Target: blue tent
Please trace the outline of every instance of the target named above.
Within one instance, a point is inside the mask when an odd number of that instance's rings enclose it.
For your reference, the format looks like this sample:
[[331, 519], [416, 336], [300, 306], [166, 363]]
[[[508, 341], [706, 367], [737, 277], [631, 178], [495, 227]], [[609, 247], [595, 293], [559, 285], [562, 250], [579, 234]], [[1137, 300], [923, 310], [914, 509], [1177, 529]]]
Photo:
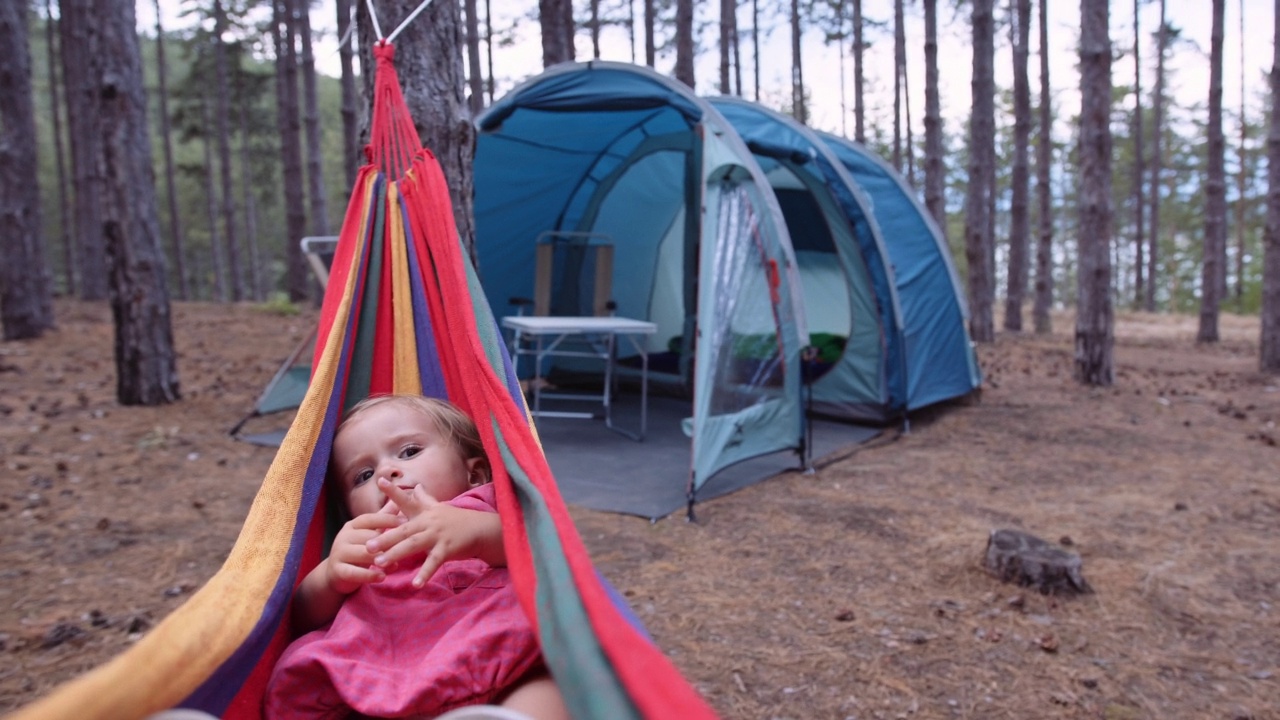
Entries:
[[908, 411], [967, 394], [980, 385], [981, 375], [967, 330], [968, 310], [944, 235], [903, 178], [887, 163], [858, 143], [821, 131], [818, 135], [841, 162], [851, 178], [872, 201], [871, 209], [882, 234], [894, 271], [897, 294], [902, 316], [908, 377]]
[[[656, 373], [691, 391], [691, 403], [684, 427], [691, 440], [689, 498], [716, 472], [738, 461], [804, 445], [799, 353], [807, 338], [799, 295], [796, 263], [782, 216], [766, 178], [739, 137], [712, 107], [681, 85], [646, 68], [607, 62], [559, 65], [517, 88], [480, 117], [475, 162], [476, 247], [483, 288], [496, 315], [511, 314], [511, 297], [534, 297], [537, 244], [555, 236], [584, 239], [582, 253], [597, 243], [613, 248], [611, 296], [619, 316], [651, 321], [659, 328], [648, 349]], [[568, 260], [551, 304], [563, 314], [592, 314], [573, 302], [580, 280]]]
[[943, 237], [902, 179], [889, 166], [857, 144], [810, 130], [787, 116], [737, 97], [709, 98], [740, 135], [766, 173], [779, 201], [798, 261], [809, 329], [815, 338], [833, 335], [848, 339], [813, 384], [813, 407], [820, 413], [858, 420], [887, 420], [940, 401], [964, 395], [977, 387], [981, 379], [967, 330], [966, 315], [959, 286]]

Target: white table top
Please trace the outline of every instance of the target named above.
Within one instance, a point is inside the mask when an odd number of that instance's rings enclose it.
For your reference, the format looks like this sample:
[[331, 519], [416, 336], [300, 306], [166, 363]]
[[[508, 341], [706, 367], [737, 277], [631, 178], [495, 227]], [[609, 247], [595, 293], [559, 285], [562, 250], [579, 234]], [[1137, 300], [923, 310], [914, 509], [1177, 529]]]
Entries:
[[502, 319], [502, 326], [534, 334], [578, 334], [601, 333], [636, 334], [650, 335], [656, 333], [656, 323], [628, 318], [612, 316], [507, 316]]

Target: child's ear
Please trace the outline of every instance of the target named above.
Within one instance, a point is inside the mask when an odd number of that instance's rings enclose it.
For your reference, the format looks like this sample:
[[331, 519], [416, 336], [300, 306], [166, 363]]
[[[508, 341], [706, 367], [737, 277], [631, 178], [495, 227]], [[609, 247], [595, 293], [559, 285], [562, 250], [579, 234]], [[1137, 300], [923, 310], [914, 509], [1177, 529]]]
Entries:
[[488, 464], [483, 458], [475, 457], [467, 460], [466, 462], [468, 473], [467, 479], [469, 487], [477, 487], [490, 481], [490, 476]]

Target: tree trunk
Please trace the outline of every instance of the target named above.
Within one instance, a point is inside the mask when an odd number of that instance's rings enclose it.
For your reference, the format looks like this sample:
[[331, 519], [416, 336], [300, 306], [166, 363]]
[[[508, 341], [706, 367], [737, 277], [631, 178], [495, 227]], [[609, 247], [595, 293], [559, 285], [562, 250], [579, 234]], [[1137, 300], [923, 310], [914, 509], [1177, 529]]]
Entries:
[[675, 35], [676, 44], [675, 79], [683, 83], [691, 89], [695, 89], [694, 48], [694, 4], [693, 0], [676, 0]]
[[360, 148], [358, 94], [355, 83], [353, 56], [353, 49], [355, 41], [354, 30], [351, 20], [351, 0], [336, 0], [339, 37], [342, 41], [339, 47], [341, 99], [341, 112], [343, 131], [343, 164], [346, 188], [353, 188], [359, 167], [364, 162]]
[[306, 215], [303, 188], [303, 175], [301, 141], [301, 127], [298, 115], [297, 91], [298, 87], [294, 0], [273, 0], [276, 60], [277, 121], [281, 139], [282, 165], [282, 185], [285, 202], [286, 222], [285, 252], [286, 260], [286, 289], [291, 301], [298, 302], [306, 299], [309, 294], [308, 271], [298, 242], [306, 235]]
[[752, 33], [753, 55], [754, 91], [754, 99], [757, 103], [760, 102], [760, 90], [761, 86], [760, 67], [759, 18], [759, 0], [752, 0]]
[[62, 112], [59, 90], [59, 73], [57, 31], [58, 22], [53, 15], [51, 0], [45, 0], [47, 62], [49, 78], [49, 103], [51, 111], [58, 193], [59, 224], [63, 259], [63, 275], [66, 294], [74, 296], [76, 291], [75, 265], [72, 238], [70, 227], [72, 215], [68, 203], [68, 182], [64, 158]]
[[317, 96], [317, 80], [313, 53], [311, 28], [309, 20], [309, 3], [303, 2], [298, 7], [298, 29], [302, 52], [299, 64], [302, 80], [304, 106], [307, 178], [310, 204], [310, 229], [312, 235], [325, 236], [330, 234], [327, 206], [327, 195], [323, 172], [323, 143]]
[[543, 67], [547, 68], [561, 62], [573, 61], [575, 57], [573, 10], [571, 0], [539, 0], [539, 13], [542, 37]]
[[1047, 0], [1039, 0], [1039, 51], [1040, 73], [1039, 134], [1037, 145], [1037, 169], [1038, 229], [1036, 253], [1035, 297], [1033, 311], [1033, 317], [1036, 334], [1049, 334], [1052, 330], [1050, 311], [1052, 307], [1054, 290], [1052, 243], [1053, 235], [1053, 217], [1051, 175], [1052, 153], [1052, 128], [1051, 91], [1049, 79]]
[[[487, 68], [487, 82], [488, 104], [493, 105], [495, 98], [495, 87], [493, 53], [493, 36], [492, 15], [491, 11], [490, 0], [485, 0], [486, 16], [486, 36]], [[634, 53], [633, 51], [632, 61], [634, 64]]]
[[74, 212], [76, 235], [76, 265], [81, 299], [92, 301], [107, 299], [108, 294], [105, 248], [101, 231], [101, 204], [98, 185], [92, 175], [92, 165], [98, 153], [92, 108], [95, 101], [87, 76], [87, 46], [90, 30], [96, 19], [82, 13], [64, 12], [60, 6], [60, 20], [63, 78], [67, 103], [68, 133], [71, 143], [72, 179], [74, 190]]
[[645, 63], [647, 67], [655, 68], [656, 44], [655, 36], [656, 18], [656, 13], [655, 0], [644, 0], [645, 51]]
[[137, 36], [134, 3], [130, 0], [62, 0], [67, 17], [81, 12], [94, 19], [85, 55], [95, 102], [92, 115], [100, 149], [92, 170], [102, 189], [102, 230], [108, 257], [111, 304], [115, 327], [115, 357], [118, 401], [124, 405], [159, 405], [180, 399], [163, 255], [160, 244], [141, 62]]
[[734, 16], [736, 12], [736, 0], [721, 0], [720, 4], [719, 45], [720, 52], [719, 75], [719, 92], [723, 95], [729, 95], [731, 91], [730, 76]]
[[1075, 336], [1075, 377], [1081, 383], [1097, 386], [1111, 386], [1113, 379], [1113, 310], [1111, 296], [1112, 171], [1111, 164], [1112, 140], [1109, 126], [1111, 106], [1111, 53], [1108, 0], [1082, 0], [1080, 56], [1082, 102], [1079, 146], [1080, 172], [1077, 318]]
[[185, 260], [185, 245], [181, 219], [178, 209], [170, 124], [168, 109], [167, 68], [165, 58], [164, 30], [162, 25], [160, 0], [156, 0], [156, 69], [158, 85], [158, 110], [162, 150], [164, 155], [165, 181], [170, 232], [170, 244], [173, 266], [173, 275], [177, 282], [177, 300], [187, 300], [190, 295]]
[[1161, 178], [1163, 167], [1163, 157], [1162, 153], [1164, 128], [1165, 80], [1165, 62], [1168, 38], [1168, 28], [1166, 20], [1166, 0], [1160, 0], [1160, 26], [1158, 32], [1157, 47], [1158, 57], [1154, 104], [1150, 200], [1151, 206], [1147, 280], [1145, 302], [1145, 311], [1154, 312], [1156, 308], [1156, 290], [1160, 243], [1160, 230]]
[[[474, 232], [472, 160], [475, 152], [476, 131], [467, 111], [464, 99], [464, 76], [462, 64], [463, 28], [459, 5], [436, 2], [407, 26], [395, 42], [395, 64], [408, 108], [423, 145], [432, 151], [440, 164], [449, 187], [455, 221], [461, 241], [474, 262]], [[395, 27], [420, 4], [420, 0], [396, 0], [379, 3], [380, 21], [384, 27]]]
[[590, 22], [589, 27], [593, 52], [593, 59], [600, 59], [600, 33], [601, 25], [599, 0], [590, 0], [589, 4]]
[[940, 110], [937, 29], [937, 0], [924, 0], [925, 41], [924, 45], [925, 63], [925, 176], [924, 191], [926, 207], [945, 237], [947, 224], [946, 219], [945, 189], [946, 173], [944, 154], [944, 130]]
[[469, 89], [468, 108], [473, 118], [478, 117], [485, 105], [484, 98], [484, 83], [481, 69], [478, 6], [477, 0], [465, 0], [466, 30], [466, 45], [468, 64], [468, 85]]
[[37, 137], [32, 91], [32, 70], [27, 29], [27, 2], [7, 2], [0, 5], [0, 47], [5, 47], [5, 59], [0, 64], [0, 229], [0, 256], [5, 260], [0, 265], [0, 326], [5, 340], [36, 338], [53, 326], [52, 284], [44, 256], [39, 187], [32, 176], [37, 165]]
[[1259, 368], [1264, 372], [1280, 374], [1280, 0], [1276, 0], [1273, 34], [1273, 63], [1269, 77], [1271, 109], [1267, 141], [1268, 175], [1262, 301], [1261, 306], [1260, 351]]
[[903, 12], [903, 0], [894, 0], [894, 74], [893, 129], [892, 160], [895, 170], [901, 174], [903, 172], [902, 131], [902, 86], [904, 78], [906, 60], [905, 35]]
[[1013, 22], [1011, 26], [1014, 66], [1014, 158], [1012, 167], [1008, 275], [1004, 328], [1017, 333], [1023, 330], [1022, 311], [1026, 293], [1030, 239], [1029, 214], [1029, 147], [1032, 119], [1028, 71], [1029, 57], [1029, 29], [1031, 18], [1031, 0], [1014, 0]]
[[[238, 131], [240, 138], [240, 174], [248, 265], [249, 269], [249, 298], [255, 301], [262, 301], [264, 292], [263, 271], [264, 264], [258, 239], [256, 204], [254, 196], [252, 140], [249, 117], [249, 102], [238, 102]], [[244, 73], [237, 73], [237, 96], [244, 98], [248, 96], [248, 91], [243, 86]]]
[[1143, 101], [1141, 92], [1140, 33], [1140, 0], [1134, 0], [1134, 101], [1133, 124], [1134, 150], [1133, 179], [1133, 196], [1135, 220], [1135, 286], [1133, 307], [1140, 308], [1145, 296], [1145, 260], [1144, 255], [1145, 241], [1144, 226], [1145, 214], [1144, 189], [1145, 171], [1144, 164], [1145, 148], [1143, 136], [1144, 127], [1143, 112]]
[[221, 185], [221, 203], [222, 223], [226, 250], [227, 268], [231, 300], [238, 303], [244, 296], [243, 278], [237, 233], [230, 146], [229, 99], [229, 90], [226, 49], [223, 37], [227, 29], [226, 15], [220, 0], [213, 0], [213, 10], [215, 24], [213, 42], [217, 92], [214, 104], [216, 137]]
[[226, 302], [228, 298], [227, 282], [220, 250], [218, 215], [218, 204], [215, 177], [215, 165], [213, 147], [214, 140], [206, 130], [214, 125], [210, 108], [213, 103], [206, 95], [200, 99], [203, 125], [206, 131], [199, 135], [203, 152], [204, 170], [202, 177], [204, 186], [208, 224], [209, 242], [208, 253], [213, 281], [213, 297], [219, 302]]
[[740, 38], [739, 34], [735, 3], [735, 8], [734, 12], [731, 16], [732, 25], [730, 38], [732, 51], [732, 59], [734, 71], [735, 90], [734, 93], [741, 98], [743, 92], [742, 81], [741, 54]]
[[791, 15], [792, 85], [792, 113], [796, 120], [803, 124], [807, 124], [807, 114], [805, 104], [805, 88], [804, 83], [801, 50], [801, 19], [799, 9], [799, 0], [791, 0]]
[[994, 153], [994, 76], [993, 72], [994, 40], [992, 0], [974, 0], [972, 14], [973, 45], [972, 112], [970, 123], [969, 176], [965, 209], [965, 246], [968, 265], [968, 285], [970, 312], [970, 334], [975, 342], [990, 342], [994, 340], [993, 305], [994, 286], [990, 261], [992, 242], [989, 205], [995, 190], [987, 184]]
[[1240, 59], [1240, 78], [1239, 145], [1237, 153], [1239, 168], [1237, 175], [1236, 224], [1236, 277], [1235, 290], [1236, 312], [1244, 313], [1244, 297], [1246, 242], [1246, 222], [1245, 218], [1246, 198], [1248, 190], [1246, 160], [1248, 132], [1245, 84], [1246, 80], [1246, 52], [1244, 46], [1247, 37], [1245, 27], [1245, 7], [1244, 0], [1239, 1]]
[[1225, 169], [1225, 139], [1222, 126], [1223, 56], [1225, 0], [1212, 0], [1213, 21], [1211, 47], [1207, 139], [1207, 174], [1205, 192], [1204, 250], [1201, 283], [1201, 303], [1197, 341], [1203, 343], [1213, 343], [1219, 340], [1219, 324], [1220, 304], [1225, 293], [1226, 232]]
[[854, 96], [855, 140], [859, 143], [865, 145], [866, 141], [865, 129], [864, 74], [863, 64], [864, 52], [862, 0], [853, 0], [852, 5], [853, 52], [854, 64]]

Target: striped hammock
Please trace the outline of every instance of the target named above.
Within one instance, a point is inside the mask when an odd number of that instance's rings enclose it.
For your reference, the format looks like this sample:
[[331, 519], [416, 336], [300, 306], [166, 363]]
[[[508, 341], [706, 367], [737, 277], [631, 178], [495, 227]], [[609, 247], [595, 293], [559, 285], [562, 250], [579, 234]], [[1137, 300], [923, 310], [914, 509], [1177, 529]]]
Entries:
[[140, 718], [169, 707], [195, 708], [226, 718], [258, 718], [264, 688], [274, 663], [289, 641], [287, 611], [296, 582], [321, 560], [325, 540], [324, 481], [335, 427], [344, 409], [366, 395], [391, 392], [446, 397], [475, 419], [491, 459], [510, 572], [522, 606], [537, 628], [546, 662], [575, 718], [714, 718], [713, 712], [644, 634], [617, 596], [596, 574], [554, 483], [492, 315], [458, 239], [445, 179], [433, 155], [421, 146], [406, 107], [393, 64], [394, 48], [385, 42], [374, 48], [377, 64], [370, 164], [361, 169], [348, 207], [322, 309], [311, 384], [225, 564], [210, 581], [127, 652], [15, 714], [14, 718]]

